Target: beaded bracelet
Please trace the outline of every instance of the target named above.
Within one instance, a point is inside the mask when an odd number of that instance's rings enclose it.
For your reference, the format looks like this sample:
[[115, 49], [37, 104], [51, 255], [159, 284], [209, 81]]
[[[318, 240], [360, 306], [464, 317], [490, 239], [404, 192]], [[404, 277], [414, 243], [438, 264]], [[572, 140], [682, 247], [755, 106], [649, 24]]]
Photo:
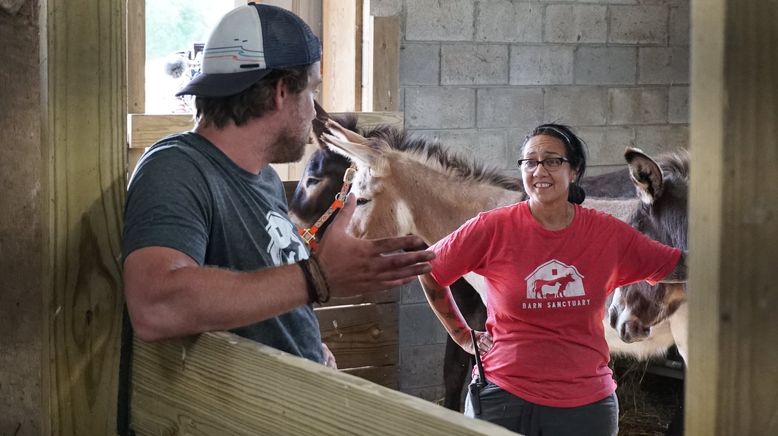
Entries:
[[330, 291], [328, 285], [318, 262], [315, 257], [311, 256], [310, 258], [302, 260], [299, 263], [303, 272], [306, 281], [309, 300], [312, 303], [324, 303], [330, 300]]
[[311, 273], [313, 277], [316, 290], [318, 297], [318, 301], [321, 303], [327, 303], [330, 299], [330, 288], [316, 256], [311, 255], [307, 264], [310, 268]]

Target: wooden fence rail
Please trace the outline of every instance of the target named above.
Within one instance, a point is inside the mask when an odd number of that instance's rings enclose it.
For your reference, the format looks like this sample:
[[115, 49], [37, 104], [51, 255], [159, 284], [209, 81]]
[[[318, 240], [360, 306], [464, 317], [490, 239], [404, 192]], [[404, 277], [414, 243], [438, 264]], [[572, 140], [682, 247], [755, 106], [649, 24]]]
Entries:
[[491, 435], [507, 435], [512, 433], [486, 422], [467, 418], [429, 402], [401, 393], [228, 333], [207, 333], [187, 341], [151, 344], [136, 340], [133, 359], [133, 378], [131, 394], [131, 426], [137, 435], [187, 434], [192, 435], [350, 435]]

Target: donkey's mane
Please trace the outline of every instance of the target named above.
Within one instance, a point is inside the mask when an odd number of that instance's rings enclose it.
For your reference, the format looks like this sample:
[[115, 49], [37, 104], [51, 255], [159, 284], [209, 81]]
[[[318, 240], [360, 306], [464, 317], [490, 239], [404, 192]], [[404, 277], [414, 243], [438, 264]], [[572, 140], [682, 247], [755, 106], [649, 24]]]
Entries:
[[[439, 165], [447, 173], [466, 180], [491, 184], [508, 190], [519, 191], [522, 185], [519, 178], [511, 177], [501, 174], [495, 169], [487, 167], [473, 159], [467, 160], [447, 150], [439, 142], [410, 134], [406, 131], [387, 125], [380, 125], [362, 132], [364, 137], [380, 139], [392, 149], [419, 157], [423, 163], [433, 163]], [[371, 142], [370, 146], [377, 149], [381, 147], [380, 143]]]
[[675, 151], [662, 154], [656, 157], [656, 161], [664, 173], [668, 174], [674, 174], [677, 176], [688, 180], [690, 172], [690, 155], [687, 149], [680, 149]]

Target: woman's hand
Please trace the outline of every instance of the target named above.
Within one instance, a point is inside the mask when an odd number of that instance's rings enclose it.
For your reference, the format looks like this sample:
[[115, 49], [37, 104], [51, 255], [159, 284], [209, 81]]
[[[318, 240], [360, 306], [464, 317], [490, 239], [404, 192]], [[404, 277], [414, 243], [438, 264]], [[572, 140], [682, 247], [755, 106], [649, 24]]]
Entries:
[[[485, 355], [493, 346], [492, 336], [486, 331], [478, 331], [474, 331], [480, 355]], [[475, 348], [470, 330], [468, 330], [467, 335], [462, 337], [458, 342], [463, 349], [469, 353], [475, 355]]]

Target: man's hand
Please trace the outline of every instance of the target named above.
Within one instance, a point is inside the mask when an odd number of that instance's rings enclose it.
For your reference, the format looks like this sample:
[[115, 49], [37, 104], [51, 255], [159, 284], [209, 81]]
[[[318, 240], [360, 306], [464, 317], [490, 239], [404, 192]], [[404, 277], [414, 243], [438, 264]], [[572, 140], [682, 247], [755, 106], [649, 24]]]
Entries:
[[424, 242], [417, 236], [407, 236], [369, 240], [357, 239], [347, 233], [347, 226], [357, 205], [353, 195], [349, 195], [344, 207], [329, 227], [319, 246], [316, 256], [326, 278], [333, 297], [346, 297], [363, 293], [388, 289], [402, 285], [413, 280], [419, 275], [429, 272], [431, 268], [428, 262], [434, 258], [434, 253], [422, 249]]

